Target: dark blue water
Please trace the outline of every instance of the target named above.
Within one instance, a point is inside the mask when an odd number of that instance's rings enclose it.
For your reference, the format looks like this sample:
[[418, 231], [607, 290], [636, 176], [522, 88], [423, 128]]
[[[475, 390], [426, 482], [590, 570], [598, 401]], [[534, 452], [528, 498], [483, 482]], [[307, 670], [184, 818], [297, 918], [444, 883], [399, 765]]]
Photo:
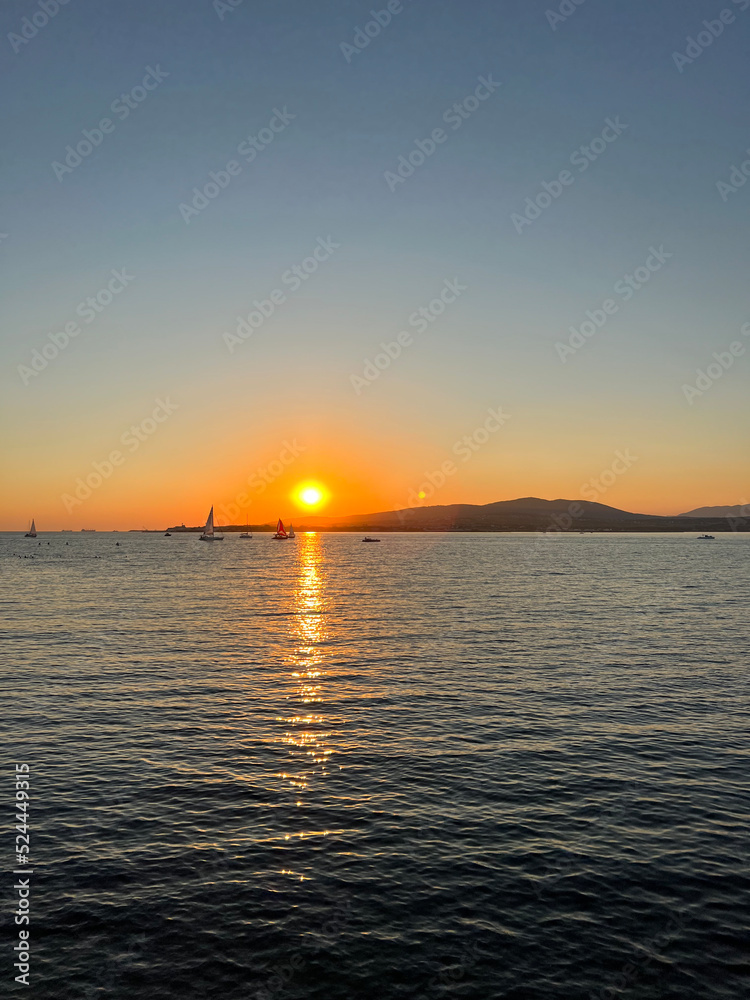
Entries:
[[[30, 764], [33, 877], [30, 998], [268, 999], [555, 998], [739, 998], [747, 995], [750, 909], [748, 756], [749, 536], [722, 535], [709, 545], [690, 536], [574, 535], [549, 542], [513, 535], [383, 535], [381, 545], [362, 545], [358, 535], [305, 535], [285, 544], [262, 537], [202, 545], [195, 536], [77, 535], [0, 536], [7, 797], [6, 869], [13, 865], [12, 774], [16, 761]], [[5, 982], [16, 989], [7, 948]]]

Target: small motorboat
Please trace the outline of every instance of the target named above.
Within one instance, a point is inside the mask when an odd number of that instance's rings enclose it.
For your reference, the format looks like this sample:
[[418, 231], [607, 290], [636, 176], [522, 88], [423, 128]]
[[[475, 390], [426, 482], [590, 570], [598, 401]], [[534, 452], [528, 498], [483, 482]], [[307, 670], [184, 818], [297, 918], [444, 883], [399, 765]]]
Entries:
[[166, 531], [164, 537], [171, 537], [171, 533], [168, 531]]
[[702, 534], [704, 535], [698, 536], [698, 540], [715, 540], [715, 536], [710, 535], [706, 534]]
[[380, 539], [368, 537], [366, 537], [362, 539], [362, 541], [368, 543], [373, 543], [380, 542]]

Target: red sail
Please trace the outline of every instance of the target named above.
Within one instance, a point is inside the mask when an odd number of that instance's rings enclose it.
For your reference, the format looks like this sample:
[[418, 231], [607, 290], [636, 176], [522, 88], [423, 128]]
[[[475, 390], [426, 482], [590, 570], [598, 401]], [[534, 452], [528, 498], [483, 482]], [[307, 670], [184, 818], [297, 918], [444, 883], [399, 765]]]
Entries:
[[281, 519], [279, 519], [278, 522], [276, 532], [279, 535], [285, 535], [287, 534]]

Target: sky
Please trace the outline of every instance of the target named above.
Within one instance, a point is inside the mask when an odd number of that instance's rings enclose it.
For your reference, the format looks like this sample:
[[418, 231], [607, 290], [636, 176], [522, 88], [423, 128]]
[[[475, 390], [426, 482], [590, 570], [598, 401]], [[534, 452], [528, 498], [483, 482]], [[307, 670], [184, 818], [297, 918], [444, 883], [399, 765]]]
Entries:
[[309, 510], [331, 516], [429, 504], [485, 503], [525, 496], [594, 500], [627, 510], [670, 515], [705, 505], [748, 502], [750, 311], [746, 277], [750, 158], [747, 64], [750, 0], [584, 0], [345, 2], [166, 0], [5, 1], [0, 11], [1, 163], [2, 530], [80, 528], [133, 528], [202, 523], [212, 503], [220, 523], [300, 518], [299, 487], [318, 483], [324, 500]]

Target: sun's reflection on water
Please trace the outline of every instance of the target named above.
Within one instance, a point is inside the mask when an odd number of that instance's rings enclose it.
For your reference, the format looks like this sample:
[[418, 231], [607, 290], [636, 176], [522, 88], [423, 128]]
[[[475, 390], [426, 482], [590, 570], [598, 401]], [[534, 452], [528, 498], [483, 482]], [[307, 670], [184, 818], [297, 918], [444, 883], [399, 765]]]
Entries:
[[324, 646], [329, 639], [330, 625], [326, 605], [324, 560], [321, 537], [313, 532], [297, 535], [298, 575], [293, 592], [290, 625], [290, 649], [288, 661], [296, 688], [289, 698], [302, 710], [278, 720], [287, 726], [282, 740], [289, 748], [296, 765], [294, 774], [283, 773], [279, 775], [294, 793], [298, 807], [303, 805], [302, 793], [309, 790], [312, 781], [328, 773], [327, 764], [333, 751], [330, 745], [330, 733], [325, 730], [326, 718], [314, 710], [323, 700], [323, 683], [326, 676]]

